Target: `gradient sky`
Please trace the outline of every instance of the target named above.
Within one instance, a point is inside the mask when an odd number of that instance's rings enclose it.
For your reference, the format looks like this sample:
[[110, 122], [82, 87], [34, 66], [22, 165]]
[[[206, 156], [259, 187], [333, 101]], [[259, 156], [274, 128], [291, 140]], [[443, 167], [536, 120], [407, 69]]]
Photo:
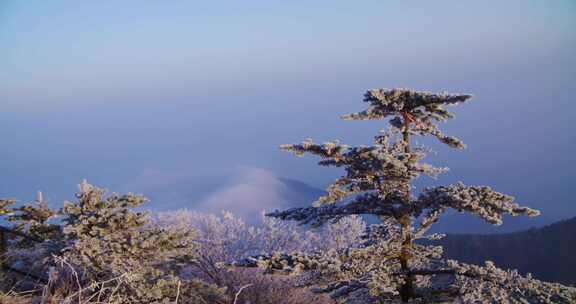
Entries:
[[576, 165], [575, 104], [576, 74], [576, 3], [572, 1], [270, 1], [1, 1], [0, 6], [0, 196], [33, 199], [35, 190], [42, 189], [53, 202], [71, 198], [81, 177], [115, 190], [148, 178], [147, 183], [167, 182], [184, 176], [195, 187], [224, 180], [237, 167], [259, 168], [322, 187], [337, 177], [337, 171], [314, 166], [314, 159], [298, 159], [279, 151], [276, 146], [310, 137], [320, 141], [340, 138], [351, 144], [367, 144], [384, 122], [340, 122], [338, 115], [363, 109], [362, 94], [367, 89], [381, 87], [407, 87], [424, 90], [474, 93], [474, 101], [456, 109], [457, 119], [442, 126], [449, 134], [459, 136], [470, 146], [465, 152], [449, 151], [430, 141], [439, 154], [431, 158], [435, 164], [450, 166], [452, 171], [431, 184], [451, 183], [460, 179], [470, 184], [490, 184], [497, 190], [515, 195], [524, 204], [541, 208], [547, 217], [555, 219], [576, 216]]

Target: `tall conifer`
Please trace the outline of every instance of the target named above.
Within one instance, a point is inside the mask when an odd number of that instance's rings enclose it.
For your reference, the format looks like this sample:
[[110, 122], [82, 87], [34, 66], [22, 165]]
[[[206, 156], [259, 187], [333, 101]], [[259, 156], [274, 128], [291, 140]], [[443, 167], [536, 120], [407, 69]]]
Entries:
[[267, 216], [296, 221], [314, 227], [352, 215], [374, 215], [380, 219], [380, 224], [370, 226], [366, 233], [366, 242], [358, 248], [350, 248], [338, 253], [321, 253], [312, 256], [298, 253], [262, 256], [244, 261], [244, 265], [261, 266], [272, 272], [297, 273], [308, 271], [308, 283], [313, 282], [319, 291], [332, 293], [335, 298], [345, 297], [362, 302], [369, 300], [358, 296], [363, 290], [370, 301], [389, 303], [393, 301], [421, 303], [430, 303], [457, 298], [467, 303], [489, 299], [499, 303], [498, 299], [512, 303], [570, 302], [574, 296], [573, 290], [519, 276], [517, 272], [500, 270], [488, 261], [485, 268], [442, 259], [442, 247], [427, 245], [418, 239], [435, 239], [443, 236], [426, 233], [447, 209], [474, 214], [492, 224], [501, 225], [503, 214], [537, 216], [539, 211], [516, 204], [513, 197], [497, 192], [486, 186], [468, 186], [462, 183], [446, 186], [427, 188], [417, 195], [413, 193], [413, 181], [422, 174], [434, 177], [447, 170], [421, 162], [429, 150], [413, 143], [413, 136], [432, 136], [452, 148], [463, 149], [467, 146], [460, 140], [444, 134], [436, 124], [455, 117], [444, 107], [467, 102], [473, 96], [466, 94], [434, 93], [400, 89], [377, 89], [366, 92], [363, 100], [369, 104], [367, 110], [343, 116], [347, 120], [388, 120], [390, 127], [375, 137], [371, 146], [349, 147], [336, 140], [318, 145], [309, 139], [299, 144], [281, 145], [282, 149], [300, 156], [311, 154], [321, 157], [320, 165], [343, 168], [346, 173], [328, 187], [326, 195], [319, 198], [311, 207], [272, 212]]

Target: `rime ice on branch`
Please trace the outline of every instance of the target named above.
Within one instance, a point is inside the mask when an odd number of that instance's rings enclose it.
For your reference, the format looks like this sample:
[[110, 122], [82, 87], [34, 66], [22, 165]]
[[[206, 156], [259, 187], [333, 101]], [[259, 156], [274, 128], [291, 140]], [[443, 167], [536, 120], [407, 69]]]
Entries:
[[457, 138], [444, 135], [435, 125], [434, 121], [444, 121], [453, 118], [455, 116], [444, 108], [445, 105], [453, 105], [465, 102], [470, 99], [473, 95], [465, 94], [458, 94], [444, 93], [438, 94], [427, 92], [421, 92], [404, 89], [376, 89], [365, 92], [364, 101], [370, 103], [369, 108], [364, 111], [343, 116], [342, 118], [348, 120], [365, 120], [384, 119], [390, 116], [395, 116], [390, 120], [390, 124], [398, 128], [403, 128], [407, 123], [413, 123], [416, 125], [408, 131], [412, 134], [429, 135], [437, 137], [440, 141], [450, 146], [461, 149], [465, 148], [465, 145]]
[[[482, 274], [511, 274], [504, 271], [449, 262], [442, 259], [442, 248], [414, 243], [417, 239], [438, 239], [440, 235], [426, 233], [447, 209], [473, 213], [488, 222], [497, 225], [501, 224], [503, 214], [537, 216], [539, 211], [515, 204], [513, 197], [497, 192], [486, 186], [467, 186], [461, 183], [426, 189], [416, 196], [412, 194], [414, 180], [422, 174], [434, 177], [448, 170], [421, 162], [429, 149], [411, 145], [411, 136], [433, 136], [450, 147], [461, 149], [466, 147], [462, 141], [442, 133], [435, 124], [455, 117], [444, 106], [467, 102], [472, 96], [467, 94], [433, 93], [399, 89], [378, 89], [368, 91], [363, 98], [369, 105], [367, 110], [343, 116], [347, 120], [389, 119], [390, 128], [375, 137], [371, 146], [349, 147], [336, 140], [321, 144], [308, 139], [299, 144], [281, 145], [282, 149], [300, 156], [307, 154], [319, 156], [321, 166], [342, 167], [346, 173], [328, 187], [327, 194], [319, 198], [312, 207], [273, 212], [266, 215], [285, 220], [292, 220], [315, 227], [328, 222], [336, 222], [343, 217], [351, 215], [376, 215], [383, 223], [367, 228], [365, 244], [358, 248], [349, 248], [329, 257], [304, 255], [299, 253], [260, 256], [242, 261], [238, 265], [263, 267], [270, 271], [284, 273], [309, 271], [307, 283], [319, 286], [318, 291], [331, 293], [335, 298], [360, 299], [365, 302], [396, 301], [419, 303], [431, 303], [448, 299], [458, 299], [466, 303], [483, 296], [497, 294], [507, 297], [511, 303], [546, 303], [543, 299], [554, 299], [559, 303], [568, 303], [576, 293], [571, 289], [563, 289], [563, 296], [558, 296], [558, 290], [530, 278], [513, 286], [503, 277], [496, 282]], [[507, 286], [528, 290], [515, 293], [505, 291]], [[475, 280], [471, 286], [469, 280]]]

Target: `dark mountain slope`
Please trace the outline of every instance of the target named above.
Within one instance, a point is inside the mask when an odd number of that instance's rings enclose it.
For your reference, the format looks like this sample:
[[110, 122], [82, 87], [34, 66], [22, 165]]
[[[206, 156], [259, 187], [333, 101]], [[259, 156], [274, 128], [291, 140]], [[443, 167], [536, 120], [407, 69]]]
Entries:
[[310, 206], [313, 202], [326, 193], [324, 190], [319, 189], [297, 180], [285, 178], [279, 178], [279, 181], [285, 185], [285, 189], [281, 189], [280, 194], [290, 205], [289, 207], [306, 207]]
[[542, 280], [560, 282], [566, 284], [576, 284], [576, 217], [539, 228], [520, 232], [494, 235], [455, 234], [449, 235], [444, 239], [436, 242], [444, 247], [447, 257], [470, 263], [481, 264], [486, 260], [494, 261], [499, 267], [517, 269], [522, 273], [532, 273], [534, 277]]

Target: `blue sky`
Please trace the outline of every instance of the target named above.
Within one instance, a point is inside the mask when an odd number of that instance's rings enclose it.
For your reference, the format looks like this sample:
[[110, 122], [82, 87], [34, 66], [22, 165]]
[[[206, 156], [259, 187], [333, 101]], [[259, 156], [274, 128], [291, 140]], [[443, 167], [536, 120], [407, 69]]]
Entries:
[[44, 189], [54, 202], [70, 197], [81, 177], [113, 189], [123, 189], [149, 172], [158, 172], [157, 176], [188, 176], [191, 184], [225, 178], [233, 167], [255, 167], [321, 187], [336, 177], [337, 172], [314, 166], [314, 159], [297, 159], [278, 151], [278, 144], [298, 141], [310, 136], [320, 141], [336, 138], [355, 144], [367, 143], [383, 122], [343, 122], [337, 116], [362, 109], [361, 96], [367, 88], [404, 86], [417, 89], [474, 93], [475, 98], [470, 104], [457, 109], [458, 118], [443, 129], [464, 139], [471, 147], [463, 153], [438, 147], [433, 162], [451, 167], [451, 172], [432, 184], [460, 181], [493, 185], [498, 190], [515, 195], [526, 204], [539, 207], [553, 219], [576, 215], [573, 183], [576, 172], [573, 156], [576, 152], [574, 87], [576, 83], [576, 4], [572, 1], [157, 1], [1, 1], [0, 8], [0, 135], [2, 139], [0, 196], [30, 199], [36, 189]]

